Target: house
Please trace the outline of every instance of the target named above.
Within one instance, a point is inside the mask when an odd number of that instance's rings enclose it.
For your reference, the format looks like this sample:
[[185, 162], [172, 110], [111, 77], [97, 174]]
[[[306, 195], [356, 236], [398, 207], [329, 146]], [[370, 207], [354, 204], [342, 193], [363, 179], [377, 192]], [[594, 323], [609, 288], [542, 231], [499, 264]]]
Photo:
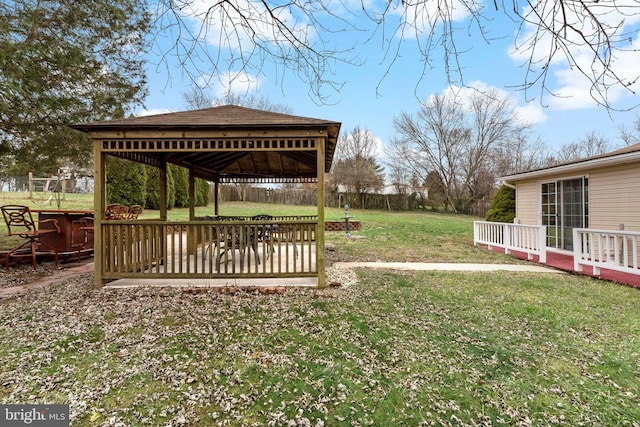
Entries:
[[516, 217], [518, 223], [523, 224], [546, 226], [546, 247], [563, 251], [573, 251], [573, 228], [582, 228], [633, 231], [640, 232], [640, 143], [613, 152], [540, 169], [504, 176], [501, 180], [516, 187]]
[[[534, 170], [501, 177], [502, 182], [516, 189], [516, 217], [513, 224], [478, 221], [474, 222], [474, 244], [504, 249], [505, 253], [523, 253], [531, 260], [572, 270], [640, 286], [640, 175], [640, 143], [613, 152]], [[548, 253], [553, 256], [554, 262], [547, 257]]]

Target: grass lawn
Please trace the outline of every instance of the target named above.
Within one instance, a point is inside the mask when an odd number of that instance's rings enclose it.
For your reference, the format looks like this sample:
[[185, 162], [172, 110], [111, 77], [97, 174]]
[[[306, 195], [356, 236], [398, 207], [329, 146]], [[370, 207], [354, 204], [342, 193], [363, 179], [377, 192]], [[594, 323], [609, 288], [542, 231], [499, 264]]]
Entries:
[[[640, 418], [640, 295], [636, 289], [581, 276], [524, 273], [390, 272], [359, 271], [359, 284], [327, 290], [296, 289], [282, 295], [201, 293], [193, 294], [170, 289], [94, 290], [92, 277], [83, 276], [0, 303], [0, 403], [69, 403], [74, 426], [124, 426], [306, 425], [323, 426], [382, 425], [495, 425], [638, 426]], [[354, 211], [350, 213], [363, 222], [362, 239], [345, 239], [343, 233], [327, 233], [340, 259], [509, 262], [510, 258], [472, 247], [472, 218], [444, 215]], [[229, 204], [221, 209], [222, 214], [268, 211], [277, 214], [270, 205]], [[326, 219], [338, 219], [344, 212], [329, 209]], [[309, 208], [284, 207], [286, 214]]]
[[[480, 218], [468, 216], [419, 212], [397, 212], [360, 210], [350, 209], [350, 216], [362, 223], [362, 230], [353, 232], [353, 236], [364, 236], [364, 239], [344, 239], [345, 233], [334, 232], [326, 233], [326, 241], [333, 244], [336, 249], [332, 256], [337, 260], [354, 261], [404, 261], [449, 262], [512, 263], [521, 262], [510, 257], [473, 247], [473, 221]], [[263, 213], [275, 215], [295, 215], [316, 214], [316, 208], [307, 206], [290, 206], [267, 204], [234, 202], [221, 204], [219, 214], [224, 215], [253, 215]], [[66, 194], [66, 200], [62, 202], [61, 209], [93, 209], [93, 194]], [[27, 205], [33, 209], [46, 208], [56, 209], [55, 205], [41, 206], [25, 198], [26, 193], [0, 193], [0, 205], [13, 203]], [[6, 226], [3, 221], [0, 225], [0, 250], [7, 250], [19, 243], [19, 239], [7, 240]], [[169, 220], [187, 221], [189, 217], [188, 209], [181, 208], [168, 211]], [[343, 220], [344, 210], [336, 208], [326, 208], [325, 219], [330, 221]], [[213, 213], [213, 206], [196, 208], [197, 217]], [[145, 210], [140, 218], [158, 218], [160, 212]]]

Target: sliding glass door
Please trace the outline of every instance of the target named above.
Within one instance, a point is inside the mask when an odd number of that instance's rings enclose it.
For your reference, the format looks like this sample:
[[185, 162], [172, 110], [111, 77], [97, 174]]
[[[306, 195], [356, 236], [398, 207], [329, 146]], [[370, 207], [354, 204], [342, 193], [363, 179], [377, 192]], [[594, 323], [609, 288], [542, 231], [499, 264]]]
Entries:
[[573, 250], [573, 228], [588, 228], [588, 177], [579, 178], [543, 183], [541, 187], [541, 202], [542, 224], [547, 226], [547, 246], [560, 249]]

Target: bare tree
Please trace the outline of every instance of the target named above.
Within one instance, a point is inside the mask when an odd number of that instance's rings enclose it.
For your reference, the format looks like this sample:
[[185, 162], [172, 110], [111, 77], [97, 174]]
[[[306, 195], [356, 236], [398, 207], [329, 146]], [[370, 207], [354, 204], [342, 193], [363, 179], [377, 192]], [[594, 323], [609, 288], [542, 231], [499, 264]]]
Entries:
[[[242, 0], [224, 0], [211, 3], [195, 0], [161, 0], [158, 5], [156, 26], [158, 30], [155, 49], [162, 53], [162, 60], [157, 66], [164, 66], [169, 74], [172, 70], [169, 59], [177, 58], [187, 76], [195, 83], [205, 80], [205, 86], [220, 77], [235, 79], [247, 74], [258, 75], [265, 74], [264, 67], [272, 64], [274, 68], [268, 72], [281, 80], [286, 71], [295, 74], [308, 85], [311, 97], [322, 102], [325, 88], [336, 91], [342, 87], [343, 83], [332, 79], [333, 65], [338, 62], [362, 63], [356, 57], [352, 46], [337, 48], [337, 42], [329, 39], [331, 35], [355, 29], [348, 17], [343, 18], [340, 13], [335, 13], [335, 6], [342, 6], [329, 1], [311, 2], [295, 0], [279, 4], [262, 1]], [[169, 48], [165, 47], [167, 39], [173, 41]], [[236, 74], [230, 75], [228, 70], [234, 70]]]
[[410, 180], [411, 176], [410, 171], [405, 168], [400, 159], [393, 158], [387, 162], [388, 176], [390, 183], [393, 187], [396, 194], [403, 195], [407, 195], [411, 186]]
[[[464, 86], [463, 58], [470, 39], [491, 43], [494, 39], [509, 35], [497, 33], [495, 12], [505, 14], [519, 29], [513, 46], [525, 63], [522, 89], [539, 88], [541, 95], [552, 93], [547, 81], [552, 65], [561, 62], [583, 74], [591, 83], [591, 96], [600, 104], [610, 106], [608, 93], [613, 87], [632, 91], [640, 72], [628, 79], [623, 76], [626, 54], [633, 53], [637, 27], [625, 28], [627, 22], [632, 25], [640, 11], [634, 1], [626, 3], [619, 0], [600, 1], [543, 0], [536, 2], [516, 0], [510, 3], [493, 2], [491, 7], [475, 0], [431, 0], [368, 2], [348, 2], [292, 0], [283, 3], [245, 0], [223, 0], [211, 3], [198, 0], [161, 0], [158, 6], [156, 48], [162, 53], [167, 71], [171, 71], [168, 58], [177, 58], [194, 82], [204, 77], [211, 79], [227, 74], [229, 70], [256, 75], [269, 75], [281, 80], [286, 73], [293, 73], [308, 84], [312, 99], [324, 103], [331, 92], [339, 91], [344, 82], [335, 78], [334, 65], [341, 62], [358, 66], [365, 61], [356, 54], [364, 43], [378, 43], [383, 53], [381, 81], [390, 72], [404, 50], [415, 48], [423, 58], [420, 82], [433, 71], [433, 57], [442, 55], [445, 59], [445, 69], [450, 82]], [[174, 41], [170, 48], [166, 48], [166, 40]]]
[[362, 195], [369, 192], [382, 190], [384, 183], [384, 172], [382, 167], [376, 159], [377, 139], [370, 131], [355, 127], [349, 134], [341, 136], [336, 147], [335, 158], [332, 167], [332, 172], [335, 183], [344, 186], [347, 192], [355, 193], [358, 197], [355, 201], [355, 207], [361, 206]]
[[212, 107], [214, 102], [214, 98], [198, 87], [193, 85], [189, 91], [185, 91], [181, 93], [182, 98], [188, 109], [200, 109]]
[[607, 153], [614, 150], [616, 147], [611, 141], [593, 131], [576, 142], [563, 145], [556, 153], [555, 160], [556, 158], [557, 163], [564, 163]]
[[474, 91], [466, 103], [451, 92], [433, 96], [422, 105], [416, 116], [404, 113], [393, 122], [399, 136], [391, 142], [398, 156], [403, 156], [405, 166], [425, 179], [432, 172], [436, 172], [442, 181], [445, 191], [445, 205], [457, 212], [467, 213], [473, 202], [489, 196], [495, 185], [496, 175], [494, 160], [495, 155], [503, 144], [521, 137], [529, 126], [522, 123], [515, 112], [514, 107], [507, 99], [494, 90], [486, 94]]
[[182, 92], [182, 98], [189, 109], [197, 109], [206, 108], [219, 105], [238, 105], [250, 108], [286, 114], [293, 114], [293, 108], [285, 104], [274, 103], [265, 96], [253, 93], [244, 95], [229, 91], [221, 98], [217, 98], [211, 93], [196, 86], [193, 86], [190, 91]]
[[493, 166], [497, 176], [505, 176], [520, 172], [528, 171], [544, 167], [552, 163], [551, 158], [550, 150], [546, 144], [538, 137], [531, 140], [528, 132], [522, 132], [512, 139], [505, 141], [498, 145], [493, 156]]
[[635, 120], [632, 129], [629, 129], [624, 126], [620, 128], [620, 138], [623, 142], [625, 146], [629, 146], [637, 144], [640, 144], [640, 115]]
[[223, 104], [239, 105], [250, 108], [286, 114], [293, 114], [294, 112], [293, 108], [285, 104], [275, 103], [270, 100], [265, 96], [253, 93], [244, 95], [232, 92], [228, 92], [224, 98], [214, 101], [213, 105], [225, 105]]
[[427, 202], [434, 211], [438, 211], [443, 205], [446, 209], [447, 203], [446, 194], [446, 190], [442, 179], [438, 173], [434, 171], [428, 173], [425, 183], [428, 189], [428, 197]]

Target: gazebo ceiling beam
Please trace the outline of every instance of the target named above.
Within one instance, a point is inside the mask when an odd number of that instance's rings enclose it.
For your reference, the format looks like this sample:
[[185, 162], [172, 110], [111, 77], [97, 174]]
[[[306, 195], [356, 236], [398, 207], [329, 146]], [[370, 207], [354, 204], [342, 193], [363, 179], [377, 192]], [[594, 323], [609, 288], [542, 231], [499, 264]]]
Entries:
[[150, 166], [159, 167], [162, 156], [146, 153], [124, 152], [115, 152], [106, 154], [119, 158], [140, 163]]
[[[272, 163], [274, 153], [278, 156], [289, 158], [295, 161], [304, 163], [306, 167], [316, 168], [316, 152], [312, 150], [300, 150], [296, 151], [279, 149], [275, 150], [240, 150], [232, 151], [224, 150], [202, 151], [192, 150], [154, 151], [146, 149], [142, 150], [123, 150], [119, 149], [111, 150], [103, 150], [108, 154], [124, 158], [130, 159], [135, 161], [136, 156], [141, 159], [148, 158], [160, 158], [163, 156], [168, 159], [175, 159], [184, 163], [205, 165], [214, 170], [223, 170], [248, 155], [254, 163], [256, 160], [256, 156], [266, 154]], [[286, 171], [282, 158], [278, 165], [272, 164], [272, 169], [275, 165], [277, 170]], [[148, 162], [144, 160], [142, 162]]]
[[290, 177], [301, 176], [305, 177], [314, 175], [314, 170], [311, 164], [315, 161], [315, 156], [309, 153], [275, 152], [264, 152], [256, 153], [242, 152], [232, 153], [200, 154], [190, 153], [186, 154], [174, 153], [159, 155], [147, 153], [121, 152], [114, 152], [108, 154], [121, 158], [149, 165], [158, 167], [161, 158], [164, 157], [168, 163], [172, 163], [187, 168], [192, 168], [199, 171], [197, 176], [212, 180], [218, 174], [225, 174], [231, 176], [253, 176], [262, 178], [267, 177], [281, 176]]
[[174, 158], [178, 158], [183, 162], [188, 164], [197, 165], [208, 168], [214, 171], [223, 170], [230, 165], [236, 162], [241, 158], [247, 154], [245, 153], [232, 153], [227, 152], [223, 153], [215, 153], [211, 154], [199, 153], [177, 154], [172, 156]]
[[316, 158], [315, 154], [308, 153], [310, 154], [303, 153], [289, 152], [281, 152], [280, 154], [284, 157], [286, 157], [296, 162], [299, 162], [310, 168], [314, 168], [315, 170], [316, 164]]

